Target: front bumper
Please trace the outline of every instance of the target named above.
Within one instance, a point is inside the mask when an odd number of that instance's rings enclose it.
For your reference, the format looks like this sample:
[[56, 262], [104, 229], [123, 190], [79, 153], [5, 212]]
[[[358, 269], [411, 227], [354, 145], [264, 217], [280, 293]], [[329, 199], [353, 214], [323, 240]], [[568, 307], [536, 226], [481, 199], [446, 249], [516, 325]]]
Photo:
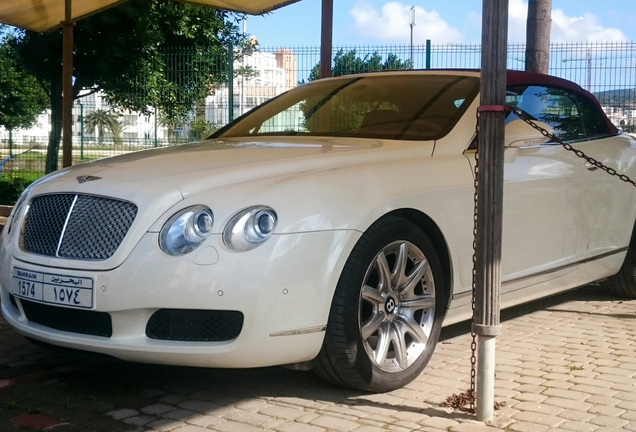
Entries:
[[[321, 347], [334, 289], [345, 261], [360, 235], [355, 231], [325, 231], [275, 236], [263, 245], [249, 252], [233, 253], [224, 248], [220, 236], [213, 236], [199, 249], [183, 257], [170, 257], [159, 251], [157, 233], [146, 233], [121, 266], [107, 271], [85, 271], [78, 267], [48, 267], [38, 264], [38, 255], [27, 262], [15, 259], [5, 235], [0, 246], [0, 291], [2, 312], [7, 321], [24, 335], [54, 345], [106, 354], [125, 360], [151, 363], [211, 367], [259, 367], [309, 361], [317, 355]], [[93, 304], [88, 313], [108, 315], [112, 323], [112, 336], [99, 336], [66, 331], [29, 321], [22, 298], [13, 294], [13, 271], [15, 267], [36, 272], [61, 273], [78, 278], [90, 278], [93, 282]], [[220, 341], [167, 340], [148, 337], [147, 330], [148, 320], [159, 310], [196, 311], [233, 311], [242, 314], [242, 326], [237, 337]], [[47, 306], [57, 309], [64, 306]]]

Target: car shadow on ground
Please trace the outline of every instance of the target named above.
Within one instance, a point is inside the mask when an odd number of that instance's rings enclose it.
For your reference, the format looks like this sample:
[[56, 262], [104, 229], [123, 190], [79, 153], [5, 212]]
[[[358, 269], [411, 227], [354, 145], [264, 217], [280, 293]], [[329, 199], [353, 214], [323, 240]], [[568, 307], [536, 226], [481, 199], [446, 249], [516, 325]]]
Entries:
[[[394, 401], [357, 391], [338, 387], [326, 383], [311, 372], [291, 370], [281, 367], [253, 369], [210, 369], [139, 364], [120, 361], [115, 359], [70, 351], [52, 350], [26, 342], [2, 321], [2, 335], [11, 335], [15, 347], [4, 350], [15, 354], [17, 349], [28, 353], [25, 358], [14, 358], [10, 365], [3, 362], [0, 383], [6, 386], [0, 394], [0, 422], [20, 412], [40, 412], [57, 415], [76, 423], [81, 423], [79, 416], [105, 416], [108, 412], [124, 409], [142, 410], [146, 407], [163, 404], [181, 408], [185, 417], [198, 413], [210, 416], [220, 415], [231, 407], [275, 399], [277, 404], [286, 404], [308, 410], [319, 410], [329, 405], [339, 405], [354, 409], [401, 410], [430, 416], [452, 418], [456, 420], [472, 418], [469, 414], [423, 403]], [[598, 286], [594, 285], [503, 311], [501, 315], [502, 323], [534, 311], [557, 308], [565, 302], [573, 300], [617, 300], [603, 294]], [[470, 323], [464, 322], [443, 328], [441, 343], [470, 333]], [[105, 430], [116, 430], [109, 426]]]

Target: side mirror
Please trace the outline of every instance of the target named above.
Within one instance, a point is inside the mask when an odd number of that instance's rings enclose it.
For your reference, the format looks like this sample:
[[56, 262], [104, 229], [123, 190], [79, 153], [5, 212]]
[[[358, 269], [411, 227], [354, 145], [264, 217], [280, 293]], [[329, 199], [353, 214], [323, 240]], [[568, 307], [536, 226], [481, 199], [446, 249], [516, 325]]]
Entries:
[[[518, 119], [513, 121], [506, 125], [505, 130], [505, 147], [520, 148], [520, 147], [535, 146], [547, 143], [551, 140], [539, 131], [535, 129], [522, 120]], [[544, 122], [534, 121], [537, 125], [551, 133], [553, 133], [553, 128]]]

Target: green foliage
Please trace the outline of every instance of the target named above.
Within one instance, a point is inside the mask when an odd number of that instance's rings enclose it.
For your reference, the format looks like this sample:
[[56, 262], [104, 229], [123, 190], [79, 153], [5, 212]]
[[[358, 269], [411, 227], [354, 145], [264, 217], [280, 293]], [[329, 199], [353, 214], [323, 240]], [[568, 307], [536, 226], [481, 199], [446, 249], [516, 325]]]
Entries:
[[21, 177], [11, 176], [2, 176], [0, 179], [0, 205], [14, 205], [23, 191], [33, 180], [28, 180]]
[[98, 109], [87, 114], [84, 119], [84, 128], [85, 132], [91, 134], [97, 131], [98, 135], [99, 144], [102, 145], [105, 132], [108, 131], [112, 133], [116, 141], [120, 140], [120, 136], [123, 128], [119, 119], [120, 115], [104, 109]]
[[0, 42], [0, 125], [9, 130], [29, 127], [34, 124], [38, 116], [48, 105], [48, 98], [45, 92], [36, 79], [26, 71], [16, 59], [15, 53], [10, 44], [11, 36]]
[[[123, 3], [79, 21], [74, 28], [74, 73], [73, 95], [76, 99], [80, 93], [102, 91], [109, 102], [114, 106], [147, 114], [157, 108], [168, 118], [184, 120], [196, 102], [206, 97], [214, 84], [227, 82], [227, 62], [219, 63], [219, 59], [226, 59], [229, 44], [241, 48], [243, 53], [251, 51], [252, 47], [238, 28], [238, 16], [224, 10], [163, 0], [138, 0]], [[60, 31], [41, 34], [22, 30], [15, 41], [15, 48], [26, 68], [50, 89], [53, 130], [49, 144], [49, 156], [56, 157], [61, 133], [61, 94], [62, 36]], [[178, 61], [168, 62], [174, 55], [166, 55], [168, 49], [187, 48]], [[47, 172], [57, 165], [47, 160]], [[190, 72], [184, 77], [183, 70]], [[240, 58], [240, 52], [234, 58]]]
[[212, 132], [215, 128], [213, 124], [203, 119], [196, 119], [190, 123], [190, 138], [198, 140], [204, 138]]
[[[394, 70], [413, 69], [410, 60], [404, 61], [400, 60], [395, 54], [390, 53], [385, 61], [382, 61], [382, 56], [375, 52], [372, 54], [368, 54], [361, 58], [357, 55], [356, 50], [354, 49], [346, 53], [341, 49], [336, 54], [334, 58], [334, 65], [332, 69], [332, 76], [337, 76], [360, 73], [387, 70]], [[320, 62], [312, 69], [307, 81], [313, 81], [320, 78]]]

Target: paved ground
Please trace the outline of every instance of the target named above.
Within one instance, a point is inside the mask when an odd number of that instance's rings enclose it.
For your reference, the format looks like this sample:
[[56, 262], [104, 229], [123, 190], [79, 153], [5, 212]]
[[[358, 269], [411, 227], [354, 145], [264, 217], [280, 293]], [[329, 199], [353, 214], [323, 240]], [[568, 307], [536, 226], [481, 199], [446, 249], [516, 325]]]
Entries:
[[503, 314], [503, 333], [497, 340], [496, 401], [506, 403], [488, 426], [476, 421], [472, 415], [439, 406], [448, 396], [466, 390], [469, 382], [470, 335], [465, 324], [447, 328], [431, 362], [420, 378], [405, 388], [385, 394], [368, 395], [327, 385], [310, 373], [276, 368], [236, 371], [149, 366], [51, 352], [28, 342], [0, 320], [0, 431], [41, 428], [57, 432], [84, 431], [140, 431], [149, 430], [191, 432], [199, 431], [242, 432], [262, 431], [295, 432], [349, 431], [356, 432], [407, 431], [444, 431], [459, 432], [504, 430], [522, 432], [559, 431], [636, 431], [636, 300], [622, 301], [603, 296], [595, 286], [585, 288], [509, 311]]

